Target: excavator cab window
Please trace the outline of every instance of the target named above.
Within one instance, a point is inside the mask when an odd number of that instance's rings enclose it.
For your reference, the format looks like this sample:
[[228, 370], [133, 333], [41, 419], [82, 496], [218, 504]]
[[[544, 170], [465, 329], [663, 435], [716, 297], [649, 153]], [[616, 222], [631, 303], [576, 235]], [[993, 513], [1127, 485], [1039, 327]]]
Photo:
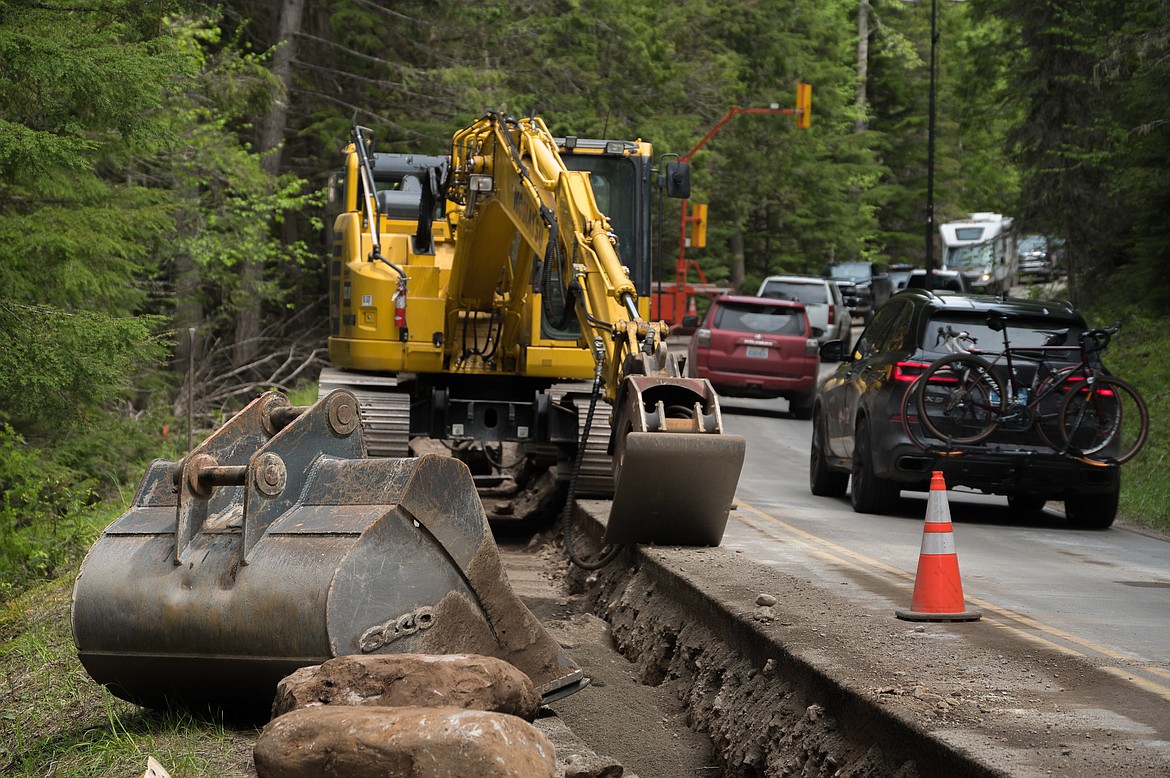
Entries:
[[636, 255], [638, 243], [636, 239], [640, 214], [638, 209], [637, 186], [638, 172], [631, 160], [620, 156], [611, 156], [576, 154], [565, 154], [563, 158], [568, 168], [588, 172], [598, 207], [610, 220], [611, 227], [617, 238], [617, 252], [623, 263], [629, 270], [632, 279], [641, 291], [641, 268]]
[[[617, 240], [616, 251], [639, 291], [648, 287], [649, 270], [647, 261], [641, 261], [638, 238], [639, 223], [643, 216], [639, 211], [637, 192], [639, 171], [631, 159], [621, 154], [587, 153], [579, 145], [576, 151], [568, 148], [562, 156], [565, 165], [570, 169], [589, 173], [590, 182], [599, 210], [606, 215]], [[580, 330], [576, 317], [570, 316], [564, 329], [556, 326], [562, 304], [560, 294], [545, 293], [545, 313], [541, 321], [542, 335], [548, 338], [574, 340], [578, 338]], [[561, 290], [565, 287], [554, 268], [548, 280], [550, 289]]]

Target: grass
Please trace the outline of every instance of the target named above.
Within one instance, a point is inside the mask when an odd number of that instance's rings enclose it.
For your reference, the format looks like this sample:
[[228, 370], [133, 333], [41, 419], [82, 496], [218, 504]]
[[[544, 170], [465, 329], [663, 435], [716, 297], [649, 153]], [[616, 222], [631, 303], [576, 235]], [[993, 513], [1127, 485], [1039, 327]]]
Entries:
[[[1137, 457], [1122, 467], [1123, 486], [1122, 491], [1121, 514], [1126, 522], [1163, 531], [1170, 531], [1170, 478], [1167, 474], [1170, 443], [1165, 431], [1170, 428], [1170, 361], [1164, 356], [1170, 353], [1170, 337], [1165, 320], [1135, 317], [1123, 319], [1122, 329], [1106, 353], [1105, 360], [1111, 371], [1135, 386], [1146, 402], [1150, 415], [1150, 437]], [[1103, 317], [1097, 323], [1110, 323], [1118, 318]]]
[[255, 776], [250, 752], [258, 732], [253, 728], [237, 729], [218, 721], [198, 719], [185, 712], [153, 712], [115, 698], [90, 679], [79, 662], [69, 627], [69, 604], [75, 570], [6, 604], [0, 614], [0, 633], [6, 638], [0, 646], [0, 679], [4, 680], [0, 700], [0, 773], [11, 778], [137, 776], [145, 772], [148, 755], [159, 761], [176, 778]]
[[[1121, 289], [1114, 295], [1118, 301], [1085, 312], [1089, 326], [1102, 327], [1121, 322], [1121, 329], [1102, 357], [1109, 371], [1135, 386], [1146, 402], [1150, 416], [1150, 436], [1137, 458], [1122, 466], [1122, 489], [1119, 516], [1126, 523], [1170, 534], [1170, 478], [1167, 474], [1167, 466], [1170, 462], [1170, 438], [1165, 434], [1170, 428], [1170, 358], [1170, 330], [1167, 319], [1140, 313], [1123, 301], [1132, 297], [1132, 290]], [[1030, 299], [1061, 299], [1067, 292], [1060, 284], [1030, 285], [1014, 293]]]

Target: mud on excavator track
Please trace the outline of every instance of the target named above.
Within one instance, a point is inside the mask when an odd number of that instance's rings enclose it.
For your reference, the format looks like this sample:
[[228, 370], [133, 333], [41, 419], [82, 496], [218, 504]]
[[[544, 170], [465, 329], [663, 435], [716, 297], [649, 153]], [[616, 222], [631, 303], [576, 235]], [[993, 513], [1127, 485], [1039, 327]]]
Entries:
[[431, 455], [415, 459], [367, 457], [358, 403], [352, 392], [334, 391], [311, 407], [295, 408], [279, 393], [263, 394], [179, 462], [155, 461], [146, 472], [130, 510], [106, 529], [84, 560], [73, 592], [72, 627], [81, 662], [92, 677], [119, 697], [154, 708], [169, 704], [262, 710], [271, 704], [277, 682], [295, 669], [342, 655], [370, 653], [477, 653], [501, 657], [529, 675], [547, 701], [583, 687], [583, 674], [511, 590], [467, 468], [455, 459]]

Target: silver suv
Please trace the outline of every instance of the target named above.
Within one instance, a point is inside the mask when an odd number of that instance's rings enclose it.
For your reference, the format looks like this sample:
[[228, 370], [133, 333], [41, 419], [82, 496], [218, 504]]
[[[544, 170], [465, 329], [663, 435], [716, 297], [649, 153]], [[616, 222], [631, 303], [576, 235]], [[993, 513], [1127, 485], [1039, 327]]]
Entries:
[[838, 338], [847, 346], [851, 341], [852, 320], [850, 312], [837, 285], [829, 279], [814, 276], [794, 275], [778, 275], [765, 278], [756, 296], [796, 301], [804, 304], [815, 336], [821, 343]]

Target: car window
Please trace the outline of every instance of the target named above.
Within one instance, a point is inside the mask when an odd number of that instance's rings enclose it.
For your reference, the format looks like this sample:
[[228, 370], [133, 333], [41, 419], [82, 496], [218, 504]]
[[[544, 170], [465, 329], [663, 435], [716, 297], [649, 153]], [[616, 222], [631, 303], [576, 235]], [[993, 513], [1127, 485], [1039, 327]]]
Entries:
[[853, 352], [855, 358], [869, 358], [879, 351], [886, 341], [886, 335], [901, 309], [899, 305], [891, 308], [888, 304], [878, 310], [874, 317], [857, 341]]
[[868, 281], [872, 278], [873, 272], [869, 263], [865, 262], [850, 262], [833, 265], [828, 268], [828, 275], [832, 278], [838, 280], [844, 280], [858, 282], [864, 282]]
[[791, 300], [808, 304], [824, 304], [828, 302], [826, 285], [822, 283], [806, 283], [774, 280], [766, 282], [762, 297]]
[[717, 329], [751, 333], [803, 335], [805, 331], [803, 310], [798, 309], [753, 305], [749, 303], [720, 303], [714, 317], [713, 327]]
[[881, 310], [890, 312], [886, 315], [890, 320], [890, 325], [881, 332], [882, 339], [875, 349], [879, 352], [913, 349], [915, 345], [911, 334], [912, 314], [912, 306], [908, 303], [891, 301]]
[[[957, 331], [966, 331], [977, 340], [975, 347], [981, 350], [998, 351], [1003, 348], [1003, 333], [992, 330], [986, 323], [986, 314], [974, 315], [954, 312], [940, 311], [931, 316], [924, 331], [923, 348], [929, 352], [946, 353], [944, 342], [939, 337], [938, 330], [949, 326]], [[1007, 333], [1012, 346], [1025, 348], [1046, 345], [1076, 345], [1085, 327], [1042, 319], [1019, 319], [1013, 318], [1009, 320]], [[1051, 334], [1065, 329], [1069, 332], [1062, 337]], [[1069, 360], [1078, 358], [1070, 354]]]
[[1017, 245], [1017, 252], [1022, 255], [1034, 252], [1040, 252], [1042, 253], [1047, 251], [1047, 241], [1045, 237], [1034, 235], [1022, 237]]

